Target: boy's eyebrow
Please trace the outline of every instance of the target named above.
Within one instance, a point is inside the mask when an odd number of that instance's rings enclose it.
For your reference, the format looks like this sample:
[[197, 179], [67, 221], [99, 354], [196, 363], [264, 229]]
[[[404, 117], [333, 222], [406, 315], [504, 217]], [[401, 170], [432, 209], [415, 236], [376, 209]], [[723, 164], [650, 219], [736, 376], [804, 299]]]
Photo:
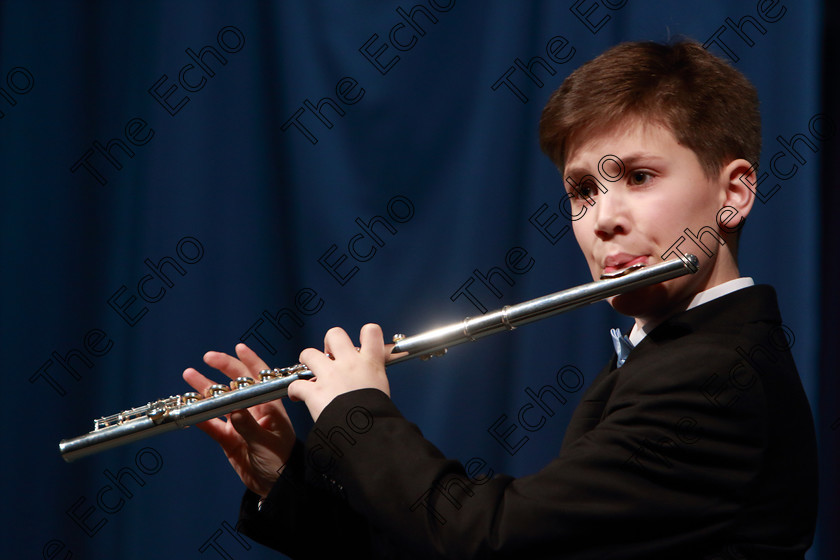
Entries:
[[[663, 163], [667, 160], [659, 155], [649, 152], [634, 152], [621, 157], [611, 154], [603, 156], [617, 162], [620, 161], [624, 166], [626, 172], [641, 163], [654, 164]], [[599, 177], [597, 169], [590, 169], [587, 167], [567, 167], [565, 171], [565, 177], [570, 177], [573, 179], [587, 175], [593, 175], [597, 178]]]
[[649, 163], [659, 163], [667, 161], [664, 157], [650, 152], [636, 152], [628, 155], [621, 159], [621, 162], [628, 168], [638, 165], [640, 162]]

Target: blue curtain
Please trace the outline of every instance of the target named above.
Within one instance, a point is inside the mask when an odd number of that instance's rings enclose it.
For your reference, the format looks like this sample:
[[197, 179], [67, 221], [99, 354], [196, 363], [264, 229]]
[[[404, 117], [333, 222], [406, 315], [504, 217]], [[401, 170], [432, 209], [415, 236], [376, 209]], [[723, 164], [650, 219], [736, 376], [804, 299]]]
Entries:
[[[0, 180], [2, 184], [0, 325], [5, 371], [2, 541], [9, 558], [141, 559], [153, 552], [171, 558], [278, 558], [234, 531], [242, 486], [215, 445], [196, 428], [127, 445], [71, 464], [61, 461], [57, 441], [89, 431], [93, 419], [187, 390], [179, 374], [210, 349], [228, 351], [243, 340], [276, 367], [291, 365], [305, 346], [321, 346], [324, 331], [337, 324], [354, 334], [367, 321], [407, 335], [588, 281], [589, 273], [558, 205], [563, 193], [559, 175], [537, 146], [537, 121], [548, 95], [580, 64], [620, 41], [695, 38], [734, 62], [760, 90], [763, 118], [762, 170], [768, 175], [741, 241], [742, 273], [775, 287], [820, 434], [822, 459], [821, 531], [808, 558], [839, 558], [838, 525], [837, 442], [840, 426], [835, 367], [821, 361], [821, 324], [831, 314], [821, 303], [821, 277], [837, 247], [820, 243], [826, 211], [828, 175], [821, 181], [820, 167], [834, 122], [824, 103], [822, 2], [581, 0], [514, 2], [481, 0], [209, 2], [204, 1], [78, 2], [4, 0], [0, 5]], [[538, 469], [554, 456], [579, 395], [610, 355], [609, 327], [630, 324], [603, 303], [484, 341], [452, 349], [446, 357], [400, 365], [389, 371], [395, 402], [445, 453], [462, 460], [478, 459], [494, 471], [522, 475]], [[538, 431], [502, 437], [532, 390], [553, 383], [568, 400]], [[309, 427], [303, 406], [290, 404], [301, 435]]]

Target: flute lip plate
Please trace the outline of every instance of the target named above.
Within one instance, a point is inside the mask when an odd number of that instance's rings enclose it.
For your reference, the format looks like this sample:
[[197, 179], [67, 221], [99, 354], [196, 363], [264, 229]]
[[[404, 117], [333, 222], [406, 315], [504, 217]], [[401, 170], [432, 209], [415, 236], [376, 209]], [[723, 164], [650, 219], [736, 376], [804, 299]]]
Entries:
[[638, 263], [631, 266], [613, 272], [601, 274], [600, 278], [601, 280], [610, 279], [621, 277], [631, 272], [645, 267], [644, 263]]

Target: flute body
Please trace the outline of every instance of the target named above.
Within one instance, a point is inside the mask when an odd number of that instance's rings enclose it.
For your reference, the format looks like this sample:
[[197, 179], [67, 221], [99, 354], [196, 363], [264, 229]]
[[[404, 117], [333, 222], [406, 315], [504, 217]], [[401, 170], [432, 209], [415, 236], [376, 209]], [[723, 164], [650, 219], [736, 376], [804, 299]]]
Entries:
[[[212, 385], [206, 398], [193, 392], [170, 397], [94, 421], [94, 430], [78, 437], [62, 440], [59, 444], [61, 455], [67, 463], [85, 456], [166, 432], [182, 428], [238, 410], [286, 396], [288, 387], [294, 380], [314, 378], [314, 374], [301, 363], [290, 367], [261, 371], [259, 382], [247, 377], [231, 381], [232, 388], [224, 385]], [[592, 282], [510, 306], [410, 337], [396, 335], [389, 365], [418, 357], [422, 359], [442, 354], [450, 347], [546, 318], [649, 285], [662, 282], [697, 271], [698, 261], [694, 255], [685, 255], [681, 258], [629, 271], [622, 271], [622, 275]]]

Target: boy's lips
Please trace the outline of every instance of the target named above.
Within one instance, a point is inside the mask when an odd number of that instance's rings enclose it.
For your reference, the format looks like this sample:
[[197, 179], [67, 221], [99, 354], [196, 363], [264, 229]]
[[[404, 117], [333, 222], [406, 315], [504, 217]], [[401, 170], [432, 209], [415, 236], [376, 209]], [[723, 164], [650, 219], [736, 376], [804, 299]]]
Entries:
[[645, 265], [647, 263], [648, 255], [643, 255], [637, 256], [623, 253], [619, 253], [608, 256], [604, 261], [603, 274], [611, 274], [629, 267], [639, 264]]

